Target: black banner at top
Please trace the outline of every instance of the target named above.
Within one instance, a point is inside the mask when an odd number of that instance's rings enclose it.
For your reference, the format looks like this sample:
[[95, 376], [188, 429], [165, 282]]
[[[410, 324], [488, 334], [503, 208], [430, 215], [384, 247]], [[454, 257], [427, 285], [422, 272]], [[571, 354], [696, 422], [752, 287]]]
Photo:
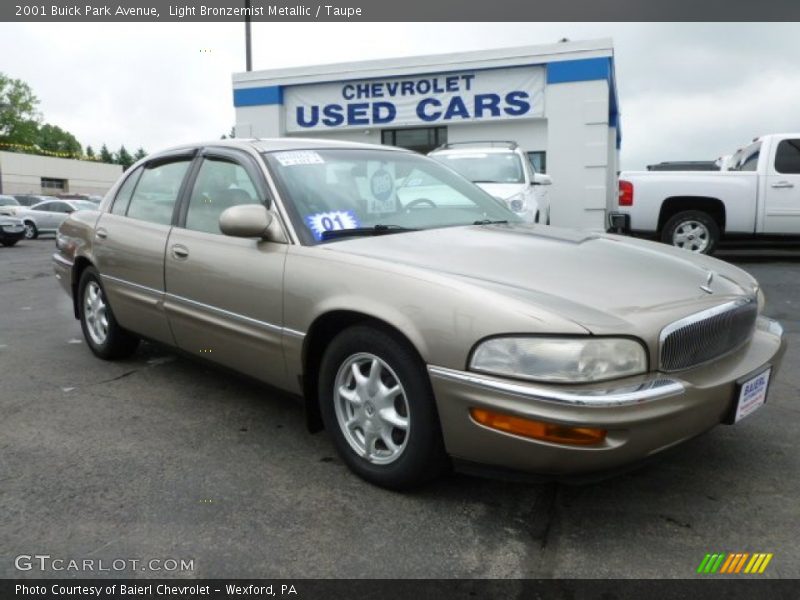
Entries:
[[273, 0], [128, 0], [4, 0], [0, 5], [0, 21], [36, 22], [119, 22], [242, 21], [248, 16], [252, 21], [279, 22], [427, 22], [613, 21], [617, 22], [658, 21], [698, 22], [703, 21], [800, 21], [800, 1], [796, 0], [678, 0], [660, 1], [638, 0], [474, 0], [324, 0], [321, 4]]

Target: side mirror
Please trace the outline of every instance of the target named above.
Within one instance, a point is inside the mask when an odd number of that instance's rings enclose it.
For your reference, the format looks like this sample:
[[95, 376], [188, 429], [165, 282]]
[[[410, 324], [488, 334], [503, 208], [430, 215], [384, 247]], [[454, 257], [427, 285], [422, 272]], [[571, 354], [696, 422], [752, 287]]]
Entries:
[[533, 182], [532, 180], [532, 185], [552, 185], [552, 178], [548, 175], [540, 173], [534, 173]]
[[269, 238], [269, 231], [273, 218], [264, 205], [260, 204], [243, 204], [226, 208], [219, 216], [219, 227], [223, 234], [235, 237], [252, 238]]

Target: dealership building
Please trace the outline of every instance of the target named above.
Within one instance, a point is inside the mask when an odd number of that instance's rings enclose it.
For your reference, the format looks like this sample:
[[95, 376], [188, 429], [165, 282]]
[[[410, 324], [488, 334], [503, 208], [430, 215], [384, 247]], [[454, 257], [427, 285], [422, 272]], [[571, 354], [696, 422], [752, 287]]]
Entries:
[[122, 166], [98, 162], [2, 151], [0, 155], [0, 194], [42, 194], [75, 193], [104, 195], [122, 174]]
[[470, 141], [513, 141], [526, 151], [536, 169], [551, 176], [551, 218], [554, 225], [605, 229], [607, 210], [616, 199], [616, 177], [621, 136], [612, 41], [605, 39], [393, 59], [387, 59], [238, 73], [232, 77], [237, 137], [303, 136], [401, 146], [425, 153], [443, 144]]

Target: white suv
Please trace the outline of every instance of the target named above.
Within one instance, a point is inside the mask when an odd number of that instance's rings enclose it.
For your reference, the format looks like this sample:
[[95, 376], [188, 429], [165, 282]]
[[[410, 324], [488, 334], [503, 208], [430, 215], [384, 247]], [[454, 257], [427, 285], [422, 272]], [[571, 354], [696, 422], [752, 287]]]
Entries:
[[508, 208], [529, 222], [549, 224], [550, 208], [547, 186], [553, 182], [548, 175], [536, 173], [526, 154], [515, 142], [497, 141], [480, 141], [478, 142], [455, 142], [442, 145], [427, 155], [451, 168], [506, 204]]

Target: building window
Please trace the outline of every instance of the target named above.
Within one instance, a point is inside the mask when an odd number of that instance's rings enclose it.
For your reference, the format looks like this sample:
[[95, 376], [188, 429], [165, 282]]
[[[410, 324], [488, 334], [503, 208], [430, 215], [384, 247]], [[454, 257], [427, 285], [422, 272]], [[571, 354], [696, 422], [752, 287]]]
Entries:
[[447, 127], [434, 127], [430, 128], [414, 128], [382, 130], [382, 136], [381, 141], [383, 145], [389, 145], [402, 147], [425, 154], [426, 153], [447, 142]]
[[540, 173], [546, 173], [546, 151], [528, 151], [527, 154], [532, 165], [533, 165], [535, 172]]
[[41, 189], [43, 193], [51, 194], [52, 193], [61, 193], [67, 191], [67, 180], [63, 179], [49, 178], [41, 177]]

